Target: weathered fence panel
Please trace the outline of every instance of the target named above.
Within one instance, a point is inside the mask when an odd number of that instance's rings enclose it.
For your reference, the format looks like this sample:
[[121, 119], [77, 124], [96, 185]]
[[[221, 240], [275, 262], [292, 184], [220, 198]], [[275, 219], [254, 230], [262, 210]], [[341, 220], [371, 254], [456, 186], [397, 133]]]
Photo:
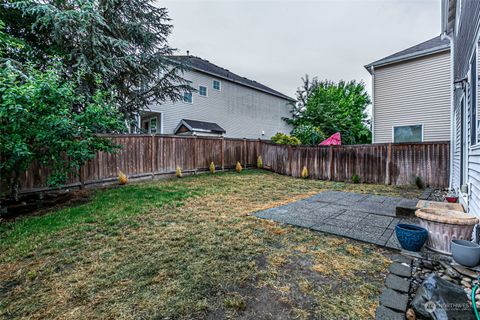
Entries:
[[[381, 144], [325, 147], [319, 145], [314, 147], [278, 145], [268, 141], [206, 137], [186, 137], [159, 135], [119, 135], [109, 137], [117, 144], [122, 146], [117, 153], [111, 154], [99, 152], [95, 158], [82, 167], [78, 175], [72, 175], [67, 183], [67, 187], [112, 181], [117, 178], [119, 169], [132, 178], [158, 174], [173, 173], [178, 166], [185, 172], [207, 170], [213, 161], [217, 168], [234, 168], [238, 160], [243, 166], [256, 166], [257, 156], [262, 155], [264, 168], [285, 175], [300, 177], [303, 167], [308, 167], [309, 178], [338, 181], [350, 181], [353, 175], [359, 175], [361, 182], [400, 185], [413, 183], [416, 176], [421, 177], [425, 184], [435, 187], [448, 187], [450, 154], [448, 142], [401, 144]], [[49, 168], [35, 163], [21, 176], [21, 191], [26, 192], [40, 190], [47, 187], [47, 179], [50, 172]]]

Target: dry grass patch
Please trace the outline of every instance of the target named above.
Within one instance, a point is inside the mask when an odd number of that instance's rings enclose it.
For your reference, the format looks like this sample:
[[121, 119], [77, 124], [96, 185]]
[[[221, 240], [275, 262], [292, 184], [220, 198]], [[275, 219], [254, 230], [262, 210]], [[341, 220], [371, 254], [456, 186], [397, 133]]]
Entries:
[[98, 318], [108, 319], [161, 318], [187, 319], [208, 317], [253, 319], [268, 316], [276, 318], [310, 317], [367, 319], [372, 316], [387, 259], [384, 252], [371, 246], [258, 219], [251, 216], [252, 212], [290, 202], [327, 189], [395, 195], [414, 195], [417, 191], [407, 188], [398, 189], [390, 186], [356, 185], [290, 178], [262, 171], [248, 170], [240, 174], [224, 173], [127, 185], [121, 188], [96, 192], [90, 203], [0, 225], [0, 317], [40, 319], [50, 318], [67, 319]]

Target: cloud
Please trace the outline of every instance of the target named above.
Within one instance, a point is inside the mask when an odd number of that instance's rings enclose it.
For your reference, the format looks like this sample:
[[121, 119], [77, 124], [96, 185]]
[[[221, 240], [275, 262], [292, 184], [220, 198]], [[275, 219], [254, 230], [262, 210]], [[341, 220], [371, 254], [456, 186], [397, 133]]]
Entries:
[[236, 1], [232, 0], [212, 1], [202, 1], [172, 0], [156, 2], [158, 5], [168, 8], [174, 28], [170, 41], [171, 45], [179, 49], [179, 53], [185, 54], [187, 49], [192, 54], [208, 60], [235, 73], [260, 82], [286, 94], [292, 96], [301, 82], [300, 78], [305, 74], [336, 81], [341, 79], [365, 81], [370, 89], [371, 79], [363, 65], [433, 37], [440, 33], [440, 0], [407, 0], [293, 1]]

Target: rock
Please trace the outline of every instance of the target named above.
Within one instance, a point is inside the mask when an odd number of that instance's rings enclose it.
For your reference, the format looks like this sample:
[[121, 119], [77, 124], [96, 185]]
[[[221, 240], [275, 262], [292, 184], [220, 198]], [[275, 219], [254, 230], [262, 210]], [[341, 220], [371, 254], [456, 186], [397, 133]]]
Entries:
[[470, 283], [471, 281], [471, 279], [467, 277], [463, 277], [462, 280], [462, 281]]
[[393, 274], [389, 274], [386, 279], [385, 281], [385, 285], [390, 288], [394, 290], [406, 293], [408, 293], [410, 285], [409, 281]]
[[471, 284], [469, 282], [461, 281], [461, 285], [464, 287], [469, 288], [471, 288]]
[[410, 277], [411, 275], [411, 270], [410, 266], [404, 263], [400, 263], [397, 262], [393, 263], [392, 263], [389, 268], [389, 271], [394, 274], [403, 277]]
[[397, 312], [383, 306], [379, 306], [376, 311], [376, 314], [375, 319], [378, 320], [387, 320], [385, 319], [392, 320], [404, 320], [405, 318], [404, 314], [403, 313]]
[[444, 267], [445, 271], [446, 274], [453, 278], [457, 278], [460, 277], [460, 274], [456, 271], [449, 265], [443, 262], [441, 262], [441, 265]]
[[459, 265], [453, 265], [452, 267], [458, 272], [464, 276], [468, 277], [472, 279], [476, 279], [479, 274], [476, 272], [463, 266]]
[[443, 275], [441, 278], [447, 281], [452, 281], [453, 280], [450, 276], [446, 275]]
[[416, 316], [414, 310], [411, 308], [409, 308], [406, 313], [406, 319], [409, 320], [416, 320]]
[[452, 319], [475, 320], [472, 310], [469, 308], [448, 308], [448, 306], [468, 306], [468, 300], [464, 292], [463, 288], [445, 280], [433, 274], [431, 277], [427, 278], [419, 288], [416, 295], [411, 304], [416, 314], [428, 319], [445, 320]]
[[433, 270], [434, 268], [434, 266], [432, 262], [428, 260], [423, 260], [423, 264], [422, 262], [424, 268], [426, 269]]
[[400, 312], [405, 312], [407, 308], [408, 299], [408, 295], [406, 294], [399, 293], [389, 288], [385, 288], [382, 293], [380, 297], [380, 304], [384, 306]]

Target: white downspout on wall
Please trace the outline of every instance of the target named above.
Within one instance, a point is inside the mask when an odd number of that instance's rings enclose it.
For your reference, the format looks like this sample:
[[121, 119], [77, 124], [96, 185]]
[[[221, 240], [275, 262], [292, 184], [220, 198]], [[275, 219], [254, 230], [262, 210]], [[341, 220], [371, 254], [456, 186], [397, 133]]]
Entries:
[[375, 121], [374, 110], [375, 92], [375, 79], [374, 66], [371, 66], [372, 82], [372, 143], [375, 143]]
[[455, 140], [455, 129], [456, 123], [454, 120], [454, 60], [454, 45], [452, 37], [446, 33], [442, 33], [442, 38], [447, 38], [450, 43], [450, 103], [450, 131], [451, 129], [450, 136], [450, 161], [449, 184], [449, 189], [453, 189], [453, 174], [454, 176], [453, 167], [454, 156]]

